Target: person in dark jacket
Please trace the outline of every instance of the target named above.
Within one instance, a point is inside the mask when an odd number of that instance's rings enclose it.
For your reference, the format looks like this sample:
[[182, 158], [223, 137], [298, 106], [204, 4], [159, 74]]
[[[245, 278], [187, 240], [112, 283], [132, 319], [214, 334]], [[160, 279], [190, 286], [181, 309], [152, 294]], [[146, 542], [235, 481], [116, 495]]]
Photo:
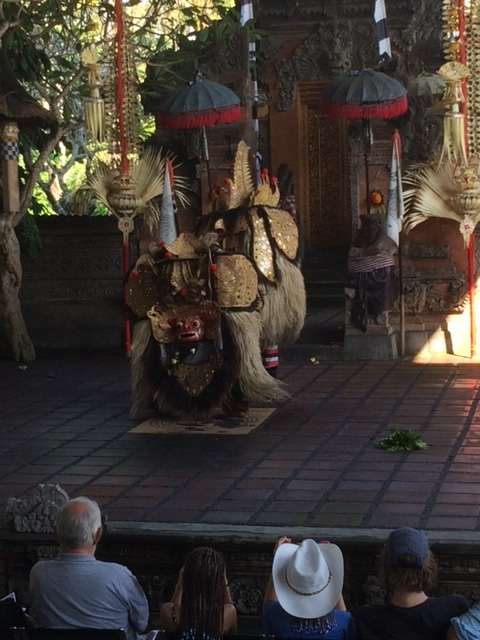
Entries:
[[395, 530], [389, 535], [384, 552], [382, 571], [387, 603], [380, 606], [366, 606], [361, 608], [354, 614], [349, 637], [353, 640], [445, 640], [451, 619], [462, 614], [468, 610], [468, 603], [462, 595], [449, 595], [438, 597], [431, 597], [427, 594], [435, 583], [437, 572], [437, 563], [429, 548], [428, 538], [424, 532], [407, 527]]

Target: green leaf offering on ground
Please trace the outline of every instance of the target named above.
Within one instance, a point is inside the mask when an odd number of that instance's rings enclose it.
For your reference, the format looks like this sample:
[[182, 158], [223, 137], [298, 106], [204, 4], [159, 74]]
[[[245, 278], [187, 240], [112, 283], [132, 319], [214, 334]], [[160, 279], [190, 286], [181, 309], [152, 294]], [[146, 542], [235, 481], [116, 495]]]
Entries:
[[377, 443], [377, 447], [386, 451], [393, 452], [408, 452], [420, 450], [427, 448], [428, 444], [423, 440], [420, 433], [409, 430], [392, 430], [389, 434]]

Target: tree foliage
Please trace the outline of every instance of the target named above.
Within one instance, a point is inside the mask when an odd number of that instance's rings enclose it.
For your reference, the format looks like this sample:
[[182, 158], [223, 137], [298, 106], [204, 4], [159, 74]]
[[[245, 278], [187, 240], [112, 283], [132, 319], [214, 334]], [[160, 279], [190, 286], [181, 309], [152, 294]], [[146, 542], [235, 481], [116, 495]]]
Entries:
[[165, 96], [168, 90], [180, 86], [193, 79], [196, 72], [200, 71], [209, 76], [220, 76], [225, 67], [225, 61], [219, 52], [226, 52], [229, 48], [234, 51], [239, 46], [237, 41], [240, 31], [240, 17], [238, 11], [234, 8], [226, 6], [219, 6], [214, 17], [206, 16], [201, 25], [195, 29], [196, 20], [191, 17], [191, 7], [180, 10], [188, 25], [192, 25], [192, 30], [178, 33], [173, 41], [166, 35], [162, 35], [157, 41], [155, 53], [148, 59], [145, 82], [142, 87], [142, 100], [147, 112], [154, 112]]
[[[17, 77], [32, 95], [54, 114], [59, 124], [56, 133], [37, 130], [21, 133], [22, 167], [21, 175], [24, 188], [22, 215], [27, 210], [34, 214], [69, 213], [72, 206], [72, 194], [88, 174], [91, 161], [97, 150], [89, 141], [83, 126], [83, 100], [87, 92], [85, 73], [80, 60], [81, 52], [87, 44], [95, 43], [104, 54], [112, 41], [114, 30], [114, 0], [0, 0], [0, 33], [2, 49], [7, 56]], [[205, 42], [211, 38], [211, 29], [215, 22], [228, 15], [228, 6], [233, 0], [166, 0], [150, 2], [143, 0], [130, 0], [123, 3], [129, 17], [131, 35], [136, 56], [138, 81], [142, 82], [147, 74], [147, 61], [151, 59], [156, 70], [156, 87], [160, 91], [159, 82], [165, 82], [172, 87], [171, 76], [184, 78], [178, 72], [179, 51], [185, 49], [185, 60], [193, 58], [195, 49], [204, 49]], [[140, 128], [144, 138], [152, 131], [152, 123], [145, 116]]]

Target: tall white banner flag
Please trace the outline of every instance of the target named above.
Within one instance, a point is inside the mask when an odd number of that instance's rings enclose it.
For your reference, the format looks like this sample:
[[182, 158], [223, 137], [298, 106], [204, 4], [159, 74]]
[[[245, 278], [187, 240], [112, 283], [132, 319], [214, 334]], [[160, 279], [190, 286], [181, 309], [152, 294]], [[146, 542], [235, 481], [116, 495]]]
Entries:
[[164, 186], [160, 214], [159, 234], [160, 240], [168, 244], [174, 242], [177, 237], [177, 233], [175, 217], [175, 207], [171, 176], [172, 169], [171, 167], [171, 163], [168, 159], [165, 169]]
[[401, 140], [399, 132], [396, 130], [393, 136], [392, 155], [390, 174], [389, 190], [387, 211], [386, 230], [387, 234], [398, 246], [400, 233], [402, 227], [405, 210], [404, 209], [404, 204], [402, 184], [401, 161]]

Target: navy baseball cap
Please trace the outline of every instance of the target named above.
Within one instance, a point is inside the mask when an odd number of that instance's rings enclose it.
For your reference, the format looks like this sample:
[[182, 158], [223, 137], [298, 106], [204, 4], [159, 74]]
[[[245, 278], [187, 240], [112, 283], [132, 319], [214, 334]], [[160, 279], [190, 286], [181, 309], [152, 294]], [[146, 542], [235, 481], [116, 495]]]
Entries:
[[[394, 565], [413, 566], [418, 568], [422, 568], [429, 555], [429, 549], [428, 538], [425, 532], [408, 527], [404, 527], [392, 531], [386, 543], [386, 547], [390, 564]], [[408, 556], [413, 560], [410, 562], [404, 562], [403, 556]]]

